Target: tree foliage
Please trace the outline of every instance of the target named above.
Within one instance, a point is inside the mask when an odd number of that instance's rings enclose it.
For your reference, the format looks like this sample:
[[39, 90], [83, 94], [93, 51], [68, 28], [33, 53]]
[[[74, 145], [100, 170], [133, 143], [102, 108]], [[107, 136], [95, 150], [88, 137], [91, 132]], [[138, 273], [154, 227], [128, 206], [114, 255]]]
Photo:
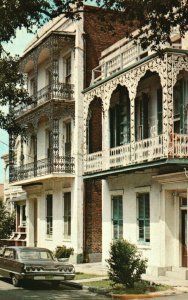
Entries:
[[2, 203], [4, 202], [0, 201], [0, 239], [5, 239], [9, 238], [12, 232], [15, 231], [15, 214], [8, 211], [7, 212], [6, 206]]
[[141, 275], [146, 272], [147, 263], [147, 259], [143, 258], [135, 245], [125, 240], [121, 239], [117, 240], [115, 240], [111, 245], [110, 252], [110, 256], [108, 260], [107, 261], [109, 269], [108, 271], [109, 277], [109, 278], [114, 284], [118, 284], [119, 283], [124, 285], [125, 287], [130, 288], [134, 287], [135, 283], [141, 280]]
[[[170, 43], [170, 34], [173, 27], [178, 28], [182, 37], [188, 29], [188, 0], [110, 0], [26, 0], [0, 0], [0, 52], [1, 56], [0, 65], [0, 106], [6, 106], [10, 102], [14, 105], [19, 105], [20, 101], [26, 104], [32, 102], [22, 88], [22, 78], [18, 71], [18, 63], [17, 58], [13, 58], [3, 51], [2, 43], [10, 41], [15, 35], [16, 29], [24, 27], [30, 32], [33, 30], [34, 26], [40, 26], [49, 20], [62, 14], [68, 18], [76, 20], [80, 18], [80, 14], [83, 10], [83, 4], [92, 4], [103, 9], [101, 14], [99, 9], [97, 12], [100, 18], [104, 19], [104, 29], [115, 34], [113, 31], [113, 22], [118, 20], [123, 23], [126, 23], [125, 36], [129, 36], [133, 23], [136, 25], [141, 36], [139, 41], [144, 49], [150, 45], [153, 49], [160, 50], [161, 44]], [[0, 127], [9, 131], [13, 131], [17, 132], [20, 128], [15, 123], [14, 116], [10, 111], [8, 114], [0, 112]], [[104, 12], [109, 12], [110, 10], [117, 11], [117, 18], [112, 18], [110, 14]]]

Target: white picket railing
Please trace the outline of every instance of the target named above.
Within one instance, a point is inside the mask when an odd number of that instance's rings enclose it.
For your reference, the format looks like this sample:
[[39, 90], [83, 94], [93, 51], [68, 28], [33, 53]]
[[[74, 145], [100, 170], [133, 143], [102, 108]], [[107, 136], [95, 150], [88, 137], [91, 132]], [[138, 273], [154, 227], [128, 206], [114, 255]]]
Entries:
[[[102, 151], [86, 155], [85, 159], [84, 172], [88, 174], [90, 173], [99, 172], [103, 171], [127, 166], [132, 164], [137, 164], [163, 158], [188, 158], [188, 135], [182, 134], [175, 134], [170, 137], [166, 137], [165, 135], [161, 135], [138, 141], [131, 144], [127, 144], [109, 149], [108, 151]], [[168, 141], [166, 146], [168, 151], [165, 151], [163, 144], [164, 138]]]
[[[99, 64], [99, 66], [98, 66], [92, 70], [92, 79], [91, 84], [94, 84], [103, 79], [131, 65], [153, 53], [155, 52], [149, 47], [147, 49], [143, 49], [140, 44], [136, 44], [134, 40], [129, 41], [125, 39], [124, 43], [126, 44], [119, 46], [118, 50], [114, 50], [114, 55], [110, 52], [106, 56]], [[165, 47], [181, 49], [182, 47], [181, 41], [176, 43], [172, 43], [172, 45], [168, 44], [164, 45], [161, 45], [162, 48], [166, 48]], [[179, 32], [178, 28], [174, 28], [171, 33], [173, 37], [173, 35], [177, 35]]]

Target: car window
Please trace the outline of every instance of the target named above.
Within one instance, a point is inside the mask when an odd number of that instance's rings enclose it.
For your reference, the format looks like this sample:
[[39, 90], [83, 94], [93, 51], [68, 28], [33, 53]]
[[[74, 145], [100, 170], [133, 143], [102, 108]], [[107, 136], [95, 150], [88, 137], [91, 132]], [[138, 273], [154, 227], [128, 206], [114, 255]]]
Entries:
[[11, 249], [6, 249], [4, 253], [4, 257], [8, 259], [14, 259], [14, 251]]
[[42, 251], [28, 250], [22, 250], [24, 251], [20, 251], [19, 255], [21, 259], [26, 260], [38, 260], [42, 259], [47, 260], [52, 260], [52, 256], [51, 256], [50, 252], [46, 251]]

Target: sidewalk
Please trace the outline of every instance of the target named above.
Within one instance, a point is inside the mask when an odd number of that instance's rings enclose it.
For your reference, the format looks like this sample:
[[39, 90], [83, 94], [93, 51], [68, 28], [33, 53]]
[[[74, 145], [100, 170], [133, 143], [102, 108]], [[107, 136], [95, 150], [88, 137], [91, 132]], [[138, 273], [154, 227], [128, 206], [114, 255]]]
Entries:
[[[88, 282], [91, 281], [101, 280], [105, 278], [103, 277], [107, 278], [107, 272], [108, 268], [100, 262], [96, 263], [90, 263], [76, 264], [75, 267], [76, 272], [78, 272], [90, 274], [94, 274], [101, 275], [101, 277], [87, 279]], [[172, 279], [165, 276], [153, 277], [145, 274], [141, 277], [145, 280], [160, 284], [167, 285], [174, 287], [180, 291], [184, 292], [188, 292], [188, 280]], [[83, 283], [87, 281], [85, 280], [75, 280], [75, 282], [78, 282]]]

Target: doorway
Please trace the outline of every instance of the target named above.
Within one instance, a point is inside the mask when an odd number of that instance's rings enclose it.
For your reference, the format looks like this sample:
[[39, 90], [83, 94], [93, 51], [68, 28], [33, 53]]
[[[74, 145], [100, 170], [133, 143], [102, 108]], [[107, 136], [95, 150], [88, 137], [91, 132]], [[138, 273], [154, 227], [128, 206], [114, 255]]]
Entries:
[[187, 259], [187, 210], [183, 209], [185, 210], [181, 210], [181, 247], [182, 251], [181, 249], [182, 255], [182, 267], [186, 267], [188, 266]]

